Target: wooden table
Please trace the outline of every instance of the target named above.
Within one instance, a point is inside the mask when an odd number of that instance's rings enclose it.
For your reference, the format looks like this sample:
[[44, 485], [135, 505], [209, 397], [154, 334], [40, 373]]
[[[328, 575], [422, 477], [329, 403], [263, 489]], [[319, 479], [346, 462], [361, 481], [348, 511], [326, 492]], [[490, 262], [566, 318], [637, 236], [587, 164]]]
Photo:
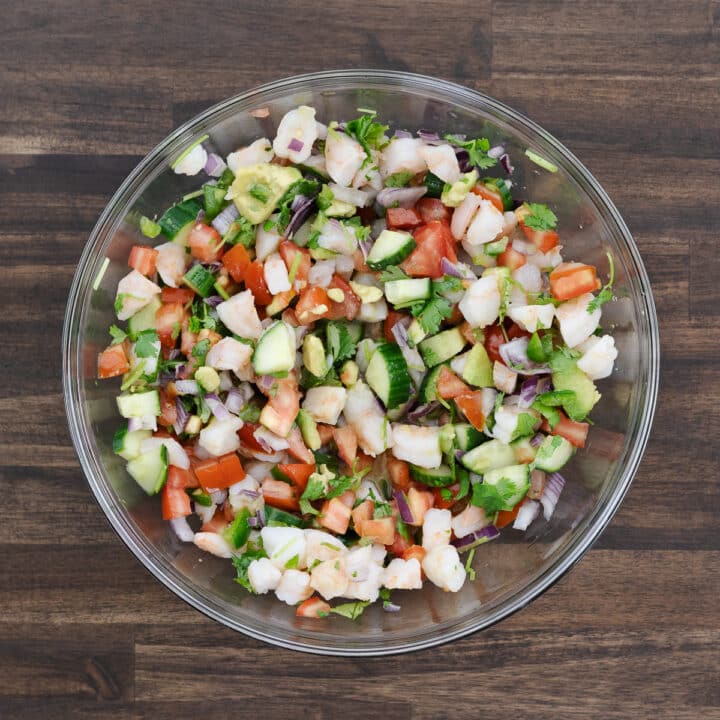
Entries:
[[[683, 0], [644, 2], [476, 2], [356, 3], [104, 2], [26, 0], [3, 4], [3, 40], [0, 46], [0, 306], [2, 389], [0, 393], [1, 494], [0, 535], [0, 718], [227, 718], [253, 712], [259, 717], [427, 718], [502, 716], [528, 718], [720, 718], [720, 532], [718, 331], [720, 327], [720, 181], [720, 3]], [[60, 331], [68, 287], [88, 233], [113, 191], [142, 156], [179, 123], [224, 97], [274, 78], [331, 67], [383, 66], [437, 75], [483, 90], [527, 114], [568, 144], [608, 190], [632, 229], [651, 276], [661, 326], [662, 390], [652, 439], [631, 491], [615, 520], [577, 568], [530, 607], [484, 633], [433, 650], [386, 659], [337, 659], [306, 656], [263, 645], [221, 627], [184, 604], [148, 574], [116, 537], [91, 496], [68, 437], [60, 386]]]

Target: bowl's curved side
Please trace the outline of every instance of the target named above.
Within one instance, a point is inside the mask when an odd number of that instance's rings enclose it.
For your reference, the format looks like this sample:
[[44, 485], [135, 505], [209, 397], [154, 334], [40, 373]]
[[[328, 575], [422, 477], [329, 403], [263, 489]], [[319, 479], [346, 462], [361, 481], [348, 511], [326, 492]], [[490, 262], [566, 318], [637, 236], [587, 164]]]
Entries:
[[[379, 655], [423, 648], [449, 641], [488, 626], [519, 609], [546, 590], [579, 560], [612, 518], [627, 491], [644, 452], [654, 415], [659, 375], [659, 343], [656, 317], [648, 277], [630, 232], [609, 197], [579, 160], [562, 144], [530, 120], [496, 100], [458, 85], [408, 73], [368, 70], [322, 72], [285, 79], [246, 92], [212, 107], [183, 125], [154, 148], [126, 178], [101, 215], [82, 254], [72, 283], [63, 330], [63, 385], [69, 425], [75, 448], [95, 497], [118, 534], [138, 558], [161, 582], [191, 605], [224, 624], [260, 640], [298, 650], [337, 655]], [[479, 108], [520, 135], [529, 146], [551, 158], [596, 207], [609, 238], [620, 253], [631, 293], [637, 330], [639, 380], [627, 424], [631, 429], [616, 465], [623, 466], [614, 483], [607, 483], [592, 511], [580, 521], [557, 555], [532, 575], [523, 590], [514, 592], [480, 617], [475, 615], [459, 621], [429, 625], [409, 636], [401, 631], [366, 637], [328, 636], [301, 628], [279, 632], [272, 618], [263, 622], [237, 618], [238, 608], [219, 597], [211, 598], [197, 590], [169, 559], [157, 552], [154, 544], [142, 533], [111, 486], [87, 412], [86, 375], [84, 365], [85, 330], [91, 303], [92, 289], [101, 270], [108, 270], [104, 258], [125, 214], [146, 188], [163, 172], [168, 161], [190, 141], [242, 110], [285, 97], [303, 97], [313, 93], [339, 93], [349, 88], [422, 96], [475, 113]]]

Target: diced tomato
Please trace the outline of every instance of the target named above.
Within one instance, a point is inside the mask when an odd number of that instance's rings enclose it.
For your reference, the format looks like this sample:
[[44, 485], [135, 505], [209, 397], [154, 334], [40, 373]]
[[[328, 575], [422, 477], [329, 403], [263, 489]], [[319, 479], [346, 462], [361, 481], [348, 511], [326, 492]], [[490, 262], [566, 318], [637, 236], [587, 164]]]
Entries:
[[457, 262], [455, 247], [455, 241], [450, 230], [450, 226], [446, 222], [434, 220], [416, 229], [413, 235], [417, 246], [400, 266], [410, 277], [428, 277], [436, 279], [443, 276], [442, 266], [442, 258], [445, 257], [452, 262]]
[[519, 268], [526, 264], [527, 260], [526, 256], [510, 247], [509, 247], [497, 257], [498, 265], [508, 267], [511, 271]]
[[499, 353], [499, 347], [503, 344], [519, 337], [530, 337], [529, 333], [515, 323], [511, 323], [508, 325], [506, 320], [506, 330], [507, 340], [501, 327], [497, 324], [484, 328], [484, 346], [491, 361], [495, 361], [502, 362], [502, 358]]
[[[473, 345], [477, 344], [478, 340], [474, 330], [471, 325], [467, 322], [463, 322], [459, 327], [460, 331], [464, 338], [469, 344]], [[479, 332], [480, 336], [482, 336], [482, 331]]]
[[230, 453], [218, 458], [210, 458], [201, 461], [194, 465], [194, 472], [200, 484], [205, 490], [224, 489], [244, 479], [246, 474], [236, 453]]
[[264, 265], [258, 260], [256, 260], [249, 265], [245, 271], [244, 281], [247, 289], [251, 291], [257, 305], [266, 306], [272, 302], [272, 296], [267, 287], [264, 276]]
[[449, 327], [453, 327], [459, 324], [463, 319], [462, 313], [459, 308], [459, 304], [454, 304], [451, 309], [451, 313], [449, 317], [443, 321], [445, 325]]
[[387, 516], [379, 519], [369, 519], [362, 522], [360, 529], [361, 537], [371, 539], [378, 544], [387, 545], [392, 545], [395, 537], [395, 523], [392, 517]]
[[553, 230], [537, 230], [527, 226], [521, 219], [519, 223], [527, 239], [534, 243], [540, 252], [544, 253], [548, 252], [558, 245], [559, 241], [559, 237], [557, 232]]
[[202, 262], [212, 262], [218, 260], [222, 253], [222, 238], [216, 229], [201, 222], [197, 222], [191, 230], [188, 236], [188, 243], [191, 255]]
[[324, 502], [321, 511], [319, 518], [319, 523], [324, 527], [334, 532], [339, 535], [344, 535], [347, 531], [351, 514], [351, 507], [349, 507], [339, 498], [334, 498]]
[[399, 312], [392, 309], [388, 309], [388, 315], [384, 321], [383, 330], [384, 337], [387, 342], [397, 343], [396, 339], [392, 332], [392, 328], [400, 321], [408, 317], [406, 313]]
[[430, 491], [419, 490], [415, 487], [410, 487], [407, 493], [407, 501], [413, 516], [413, 522], [408, 524], [415, 526], [421, 526], [427, 510], [434, 506], [434, 496]]
[[261, 484], [261, 489], [265, 503], [279, 509], [290, 511], [299, 511], [299, 502], [297, 493], [295, 487], [289, 484], [270, 477], [265, 477]]
[[423, 219], [419, 213], [415, 210], [410, 208], [404, 208], [400, 207], [394, 208], [391, 207], [386, 210], [386, 221], [388, 229], [394, 230], [398, 229], [405, 230], [409, 230], [419, 226], [423, 223]]
[[503, 510], [499, 511], [496, 518], [495, 525], [498, 529], [500, 529], [509, 525], [515, 521], [521, 507], [527, 498], [524, 498], [519, 502], [509, 511]]
[[[295, 267], [294, 282], [299, 281], [306, 284], [311, 266], [311, 257], [309, 251], [304, 248], [300, 248], [293, 242], [289, 240], [284, 240], [280, 243], [279, 250], [280, 254], [286, 265], [289, 273], [293, 271], [293, 267], [296, 262], [299, 264]], [[300, 260], [295, 259], [299, 254]]]
[[404, 560], [417, 559], [422, 568], [422, 562], [426, 554], [426, 550], [422, 546], [416, 545], [411, 545], [403, 552], [402, 557]]
[[237, 432], [242, 445], [248, 450], [259, 452], [265, 452], [264, 447], [255, 439], [254, 432], [261, 426], [257, 423], [245, 422], [240, 430]]
[[354, 251], [353, 256], [354, 269], [358, 272], [372, 272], [366, 263], [365, 257], [362, 250], [358, 249]]
[[[450, 509], [455, 503], [454, 498], [459, 488], [459, 485], [454, 485], [447, 488], [433, 487], [432, 491], [434, 498], [434, 507], [442, 509]], [[444, 490], [450, 490], [451, 495], [449, 499], [444, 499], [442, 491]]]
[[361, 451], [358, 451], [355, 463], [355, 466], [358, 472], [368, 469], [372, 468], [374, 462], [374, 458], [368, 455]]
[[155, 326], [162, 346], [170, 348], [174, 347], [181, 330], [186, 313], [184, 306], [178, 302], [172, 303], [163, 303], [156, 312], [155, 317]]
[[314, 464], [314, 455], [307, 447], [304, 442], [300, 431], [298, 428], [294, 427], [290, 432], [286, 439], [289, 445], [288, 452], [295, 458], [303, 463]]
[[568, 300], [599, 289], [600, 285], [597, 276], [597, 272], [594, 266], [577, 263], [563, 263], [553, 270], [550, 275], [550, 287], [552, 295], [559, 300]]
[[223, 265], [235, 282], [239, 283], [245, 280], [245, 275], [247, 270], [251, 264], [251, 260], [247, 251], [243, 245], [238, 243], [223, 255], [222, 260]]
[[387, 550], [395, 556], [402, 558], [404, 552], [406, 552], [412, 544], [412, 540], [408, 540], [395, 530], [393, 542], [388, 546]]
[[288, 377], [278, 380], [274, 387], [274, 392], [268, 397], [268, 402], [261, 412], [261, 422], [264, 426], [282, 437], [287, 437], [291, 430], [300, 408], [300, 397], [295, 376], [292, 372]]
[[136, 245], [131, 248], [128, 261], [128, 265], [143, 275], [148, 276], [152, 275], [155, 271], [156, 267], [156, 260], [159, 253], [156, 249], [145, 245]]
[[316, 467], [314, 463], [294, 463], [290, 464], [278, 464], [277, 467], [280, 472], [288, 478], [296, 489], [296, 493], [299, 497], [305, 489], [309, 479]]
[[296, 616], [308, 618], [322, 618], [329, 614], [331, 607], [328, 603], [316, 596], [312, 596], [300, 604], [296, 610]]
[[114, 377], [125, 374], [130, 368], [123, 342], [118, 344], [109, 346], [103, 352], [98, 355], [98, 379], [104, 379]]
[[347, 425], [342, 427], [333, 428], [333, 437], [340, 457], [351, 469], [357, 456], [358, 439], [355, 431], [351, 426]]
[[438, 376], [437, 386], [438, 394], [441, 398], [446, 399], [456, 398], [461, 395], [468, 394], [472, 392], [468, 386], [451, 370], [443, 365]]
[[589, 424], [584, 422], [579, 422], [571, 420], [559, 409], [560, 419], [554, 428], [550, 428], [549, 423], [544, 419], [541, 428], [544, 431], [554, 435], [558, 435], [563, 437], [576, 447], [584, 449], [589, 429]]
[[320, 423], [321, 424], [317, 424], [317, 430], [320, 438], [321, 446], [327, 445], [333, 438], [333, 433], [334, 427], [329, 425]]
[[[167, 389], [160, 388], [159, 395], [161, 414], [158, 420], [159, 424], [165, 427], [170, 427], [176, 422], [177, 418], [176, 395]], [[168, 387], [172, 386], [174, 389], [174, 385], [170, 384]]]
[[329, 304], [330, 308], [326, 316], [328, 319], [333, 320], [345, 319], [351, 321], [355, 319], [361, 307], [361, 301], [355, 294], [348, 283], [340, 276], [335, 273], [327, 289], [338, 289], [343, 292], [344, 298], [342, 302], [337, 302], [329, 299]]
[[372, 518], [374, 510], [374, 503], [371, 499], [366, 499], [350, 512], [356, 532], [360, 534], [362, 523]]
[[339, 498], [348, 508], [352, 509], [355, 503], [355, 493], [349, 489], [339, 496]]
[[485, 421], [485, 417], [482, 410], [482, 391], [474, 391], [459, 396], [455, 398], [455, 402], [470, 423], [478, 430], [482, 432]]
[[441, 220], [450, 223], [451, 219], [451, 211], [439, 198], [421, 198], [416, 205], [416, 209], [426, 224], [434, 220]]
[[410, 486], [410, 481], [409, 468], [407, 463], [394, 457], [390, 454], [387, 455], [387, 468], [392, 486], [396, 490], [406, 491]]
[[486, 200], [490, 201], [500, 212], [504, 212], [504, 207], [501, 194], [482, 183], [478, 183], [475, 187], [472, 188], [472, 192]]
[[317, 286], [307, 288], [301, 292], [299, 299], [295, 308], [295, 314], [300, 325], [308, 325], [323, 317], [325, 317], [330, 307], [330, 301], [325, 289]]
[[195, 294], [193, 290], [189, 288], [174, 288], [166, 286], [161, 289], [161, 301], [164, 303], [179, 303], [185, 305], [193, 300], [195, 296]]
[[168, 476], [161, 495], [162, 519], [169, 520], [186, 516], [192, 513], [190, 498], [185, 489], [194, 487], [198, 484], [191, 472], [171, 465], [168, 469]]
[[224, 513], [218, 508], [209, 522], [204, 523], [201, 527], [201, 532], [208, 532], [221, 533], [228, 525], [227, 519], [224, 517]]

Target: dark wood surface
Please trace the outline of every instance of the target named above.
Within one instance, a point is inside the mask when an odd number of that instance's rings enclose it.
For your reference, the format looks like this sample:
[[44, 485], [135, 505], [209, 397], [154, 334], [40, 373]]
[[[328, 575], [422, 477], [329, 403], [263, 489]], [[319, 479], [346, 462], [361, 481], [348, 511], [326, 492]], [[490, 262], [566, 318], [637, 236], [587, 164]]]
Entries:
[[[3, 0], [0, 52], [0, 337], [0, 447], [0, 718], [224, 718], [233, 716], [337, 718], [425, 718], [502, 716], [529, 718], [720, 718], [720, 462], [719, 246], [720, 208], [720, 3], [699, 1], [445, 2], [180, 2]], [[60, 332], [67, 290], [86, 237], [111, 194], [139, 158], [179, 123], [224, 97], [271, 79], [324, 68], [356, 66], [396, 68], [437, 75], [483, 90], [528, 114], [570, 146], [611, 194], [633, 231], [651, 276], [661, 327], [663, 381], [653, 435], [630, 494], [609, 528], [576, 569], [531, 606], [488, 631], [430, 651], [384, 659], [330, 659], [282, 651], [235, 634], [189, 608], [150, 576], [115, 536], [87, 489], [68, 436], [60, 387]]]

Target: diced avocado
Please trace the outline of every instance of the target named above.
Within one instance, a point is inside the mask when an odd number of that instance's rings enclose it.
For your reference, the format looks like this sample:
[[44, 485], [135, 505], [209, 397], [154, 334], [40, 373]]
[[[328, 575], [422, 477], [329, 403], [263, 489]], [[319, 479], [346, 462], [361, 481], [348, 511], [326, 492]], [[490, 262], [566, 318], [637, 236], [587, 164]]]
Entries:
[[504, 236], [498, 240], [485, 244], [485, 254], [494, 257], [502, 253], [506, 250], [509, 240], [507, 236]]
[[324, 377], [328, 371], [325, 349], [322, 342], [319, 337], [310, 334], [305, 336], [303, 343], [303, 366], [313, 375], [320, 378]]
[[474, 345], [467, 358], [462, 374], [462, 379], [471, 385], [478, 387], [493, 387], [493, 366], [485, 349], [482, 343]]
[[335, 258], [338, 254], [336, 252], [320, 247], [315, 248], [310, 248], [309, 252], [313, 260], [326, 260]]
[[321, 440], [317, 429], [317, 425], [314, 419], [304, 410], [300, 409], [297, 414], [296, 421], [306, 445], [310, 450], [315, 451], [321, 447]]
[[356, 362], [352, 360], [348, 360], [342, 366], [339, 377], [341, 381], [346, 387], [350, 387], [357, 382], [359, 375], [359, 368]]
[[411, 347], [415, 347], [417, 345], [425, 338], [427, 334], [418, 320], [414, 318], [409, 326], [407, 330], [408, 340]]
[[334, 198], [330, 206], [326, 208], [324, 212], [327, 217], [352, 217], [356, 211], [356, 207], [350, 203]]
[[[601, 397], [592, 381], [583, 371], [578, 368], [575, 361], [569, 360], [560, 363], [553, 363], [552, 382], [556, 391], [572, 391], [575, 396], [568, 396], [567, 400], [563, 403], [563, 407], [569, 418], [579, 422], [584, 420]], [[554, 369], [559, 365], [558, 370]]]
[[459, 180], [458, 180], [449, 187], [445, 186], [441, 195], [441, 199], [444, 204], [450, 207], [457, 207], [461, 204], [472, 188], [478, 182], [478, 173], [474, 168], [471, 172], [463, 174]]
[[213, 393], [220, 387], [220, 379], [216, 370], [207, 366], [203, 366], [198, 368], [195, 374], [195, 379], [202, 387], [206, 392]]
[[261, 163], [239, 168], [230, 189], [231, 196], [240, 213], [249, 221], [255, 225], [265, 221], [276, 207], [279, 201], [292, 184], [302, 179], [300, 171], [293, 167], [288, 167], [267, 163]]

